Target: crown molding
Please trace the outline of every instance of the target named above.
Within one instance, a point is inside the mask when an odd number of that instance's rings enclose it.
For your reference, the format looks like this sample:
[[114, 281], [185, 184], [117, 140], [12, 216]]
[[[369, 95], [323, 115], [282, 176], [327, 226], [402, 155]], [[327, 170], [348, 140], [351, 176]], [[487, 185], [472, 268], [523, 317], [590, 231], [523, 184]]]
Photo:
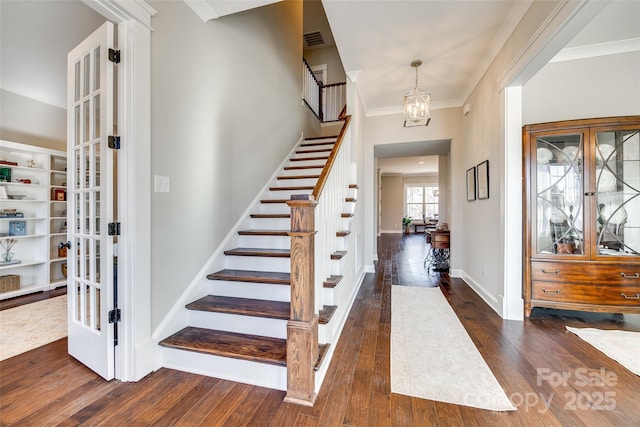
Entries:
[[549, 63], [554, 63], [603, 56], [640, 51], [640, 38], [633, 38], [631, 39], [621, 40], [603, 43], [567, 48], [563, 49], [550, 60]]

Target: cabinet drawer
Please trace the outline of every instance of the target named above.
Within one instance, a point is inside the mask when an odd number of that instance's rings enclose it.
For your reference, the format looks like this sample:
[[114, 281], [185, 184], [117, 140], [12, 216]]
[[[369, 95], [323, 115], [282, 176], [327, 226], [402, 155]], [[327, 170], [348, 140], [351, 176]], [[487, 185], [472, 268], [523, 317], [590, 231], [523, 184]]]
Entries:
[[531, 280], [558, 283], [574, 283], [598, 285], [613, 285], [640, 286], [640, 264], [611, 264], [589, 263], [580, 263], [531, 261]]
[[548, 301], [613, 305], [640, 306], [640, 285], [635, 286], [578, 284], [570, 283], [562, 284], [547, 282], [532, 282], [532, 299]]

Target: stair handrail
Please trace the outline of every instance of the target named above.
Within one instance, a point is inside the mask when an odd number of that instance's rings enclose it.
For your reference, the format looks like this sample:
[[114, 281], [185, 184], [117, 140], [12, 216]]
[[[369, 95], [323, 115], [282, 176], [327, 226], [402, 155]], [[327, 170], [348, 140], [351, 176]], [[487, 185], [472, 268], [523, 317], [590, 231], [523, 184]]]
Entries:
[[312, 200], [319, 200], [325, 185], [326, 181], [335, 161], [337, 154], [340, 149], [351, 120], [351, 115], [346, 115], [341, 118], [344, 122], [343, 126], [338, 136], [327, 161], [311, 194]]
[[[319, 353], [318, 324], [318, 307], [322, 305], [322, 281], [317, 277], [326, 271], [324, 263], [317, 274], [315, 267], [317, 256], [326, 255], [323, 250], [318, 251], [316, 247], [316, 233], [324, 250], [327, 246], [325, 243], [327, 232], [323, 227], [324, 223], [321, 217], [317, 228], [315, 209], [330, 200], [319, 200], [330, 176], [335, 177], [331, 172], [338, 157], [352, 116], [345, 116], [343, 126], [334, 144], [317, 182], [311, 194], [293, 195], [287, 203], [291, 213], [291, 225], [289, 234], [291, 243], [290, 252], [290, 317], [287, 323], [287, 389], [286, 402], [308, 406], [312, 406], [316, 398], [314, 369]], [[343, 155], [338, 163], [342, 164], [347, 161]], [[329, 204], [338, 205], [339, 197], [335, 202]], [[346, 171], [339, 171], [343, 177]]]

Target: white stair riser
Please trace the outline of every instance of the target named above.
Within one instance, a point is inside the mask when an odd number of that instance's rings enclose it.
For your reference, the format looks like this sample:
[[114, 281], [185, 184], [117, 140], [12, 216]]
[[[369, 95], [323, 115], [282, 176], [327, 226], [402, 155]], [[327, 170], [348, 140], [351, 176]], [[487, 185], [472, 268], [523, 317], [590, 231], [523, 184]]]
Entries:
[[225, 268], [229, 269], [244, 270], [266, 271], [275, 272], [283, 272], [287, 273], [290, 272], [290, 258], [261, 257], [243, 256], [225, 256]]
[[261, 230], [290, 230], [291, 221], [290, 218], [252, 218], [250, 224], [252, 229]]
[[227, 281], [211, 280], [208, 287], [208, 293], [214, 295], [244, 298], [260, 299], [276, 301], [290, 301], [291, 290], [289, 285], [271, 284], [244, 282]]
[[[261, 203], [258, 208], [259, 210], [255, 213], [272, 214], [290, 214], [290, 210], [289, 206], [285, 203]], [[267, 197], [264, 198], [267, 199]]]
[[273, 319], [240, 315], [192, 310], [188, 310], [187, 318], [190, 326], [195, 327], [254, 335], [265, 336], [284, 339], [286, 338], [286, 320]]
[[331, 274], [334, 275], [339, 275], [342, 273], [343, 269], [343, 264], [345, 261], [346, 256], [339, 260], [331, 260]]
[[290, 249], [290, 236], [265, 236], [243, 235], [239, 235], [239, 247], [252, 248], [259, 248], [286, 249]]
[[291, 190], [269, 191], [267, 198], [270, 199], [291, 199], [291, 195], [308, 195], [312, 193], [313, 189], [301, 189], [297, 190]]
[[315, 139], [308, 139], [303, 141], [302, 144], [308, 143], [312, 143], [316, 144], [324, 142], [331, 143], [333, 143], [338, 139], [334, 136], [326, 136], [328, 137], [324, 137]]
[[324, 305], [335, 305], [334, 296], [335, 292], [334, 291], [335, 288], [323, 288], [323, 301], [322, 301]]
[[164, 367], [217, 378], [281, 390], [286, 390], [287, 383], [286, 376], [286, 367], [210, 355], [161, 347]]
[[[306, 160], [290, 161], [288, 165], [291, 166], [314, 166], [325, 163], [327, 159], [317, 159], [315, 160]], [[307, 158], [305, 157], [300, 157], [303, 158]]]
[[290, 176], [311, 175], [320, 175], [322, 171], [323, 167], [323, 165], [312, 169], [297, 169], [283, 170], [280, 176]]
[[[293, 158], [298, 159], [304, 159], [311, 158], [316, 159], [317, 163], [325, 160], [326, 159], [318, 159], [321, 158], [325, 158], [329, 156], [331, 152], [300, 152], [294, 154]], [[306, 150], [304, 151], [308, 151], [310, 150]]]
[[278, 179], [270, 186], [275, 187], [280, 187], [303, 186], [315, 186], [319, 178], [300, 178], [296, 179]]

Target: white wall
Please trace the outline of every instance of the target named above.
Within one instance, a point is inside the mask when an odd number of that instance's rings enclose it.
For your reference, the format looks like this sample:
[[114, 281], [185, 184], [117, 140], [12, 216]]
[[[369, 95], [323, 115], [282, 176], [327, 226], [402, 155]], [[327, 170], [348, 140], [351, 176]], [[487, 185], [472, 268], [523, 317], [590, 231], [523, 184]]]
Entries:
[[640, 51], [622, 54], [610, 55], [548, 64], [523, 86], [523, 123], [528, 124], [564, 120], [640, 114]]
[[158, 13], [152, 21], [151, 47], [151, 133], [151, 174], [171, 177], [171, 193], [152, 193], [151, 210], [152, 329], [157, 326], [177, 298], [192, 280], [302, 134], [301, 78], [302, 35], [302, 2], [286, 1], [203, 23], [183, 2], [151, 1]]
[[40, 102], [12, 92], [0, 90], [0, 139], [12, 141], [47, 148], [66, 151], [66, 109], [61, 108]]

